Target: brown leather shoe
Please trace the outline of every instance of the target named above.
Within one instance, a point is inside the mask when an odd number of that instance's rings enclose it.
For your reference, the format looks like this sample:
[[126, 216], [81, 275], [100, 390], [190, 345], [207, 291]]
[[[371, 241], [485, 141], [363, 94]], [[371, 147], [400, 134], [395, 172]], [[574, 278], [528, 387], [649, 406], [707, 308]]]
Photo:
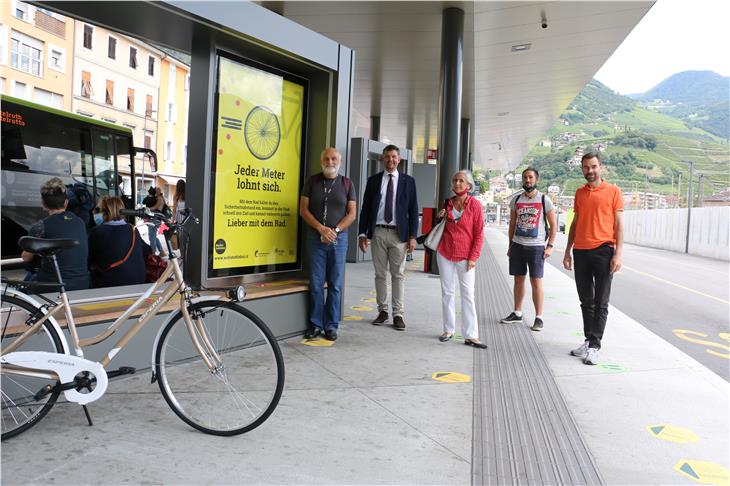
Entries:
[[396, 330], [400, 331], [404, 331], [406, 326], [404, 321], [402, 317], [400, 316], [394, 316], [393, 321], [393, 328]]
[[388, 320], [389, 316], [388, 312], [384, 311], [380, 311], [378, 315], [375, 320], [371, 321], [373, 325], [379, 325], [384, 323]]

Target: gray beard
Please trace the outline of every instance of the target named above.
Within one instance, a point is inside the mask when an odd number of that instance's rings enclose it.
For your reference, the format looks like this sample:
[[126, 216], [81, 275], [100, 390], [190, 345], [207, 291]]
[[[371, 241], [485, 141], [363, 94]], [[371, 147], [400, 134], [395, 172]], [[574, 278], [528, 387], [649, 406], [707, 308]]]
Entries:
[[339, 167], [326, 167], [328, 168], [323, 168], [322, 171], [325, 177], [330, 178], [334, 178], [338, 175]]

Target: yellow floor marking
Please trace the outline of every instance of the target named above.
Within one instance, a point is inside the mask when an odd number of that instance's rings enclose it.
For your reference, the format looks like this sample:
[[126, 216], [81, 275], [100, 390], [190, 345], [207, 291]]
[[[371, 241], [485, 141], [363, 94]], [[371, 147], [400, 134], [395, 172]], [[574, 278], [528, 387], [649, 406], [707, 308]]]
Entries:
[[315, 339], [309, 340], [305, 339], [301, 341], [301, 344], [308, 346], [315, 347], [330, 347], [334, 345], [334, 341], [330, 341], [325, 339]]
[[465, 374], [453, 372], [436, 372], [432, 374], [432, 379], [448, 383], [465, 383], [471, 381], [471, 377]]
[[695, 433], [688, 429], [667, 424], [655, 424], [646, 427], [650, 434], [657, 438], [671, 442], [682, 444], [687, 443], [696, 442], [700, 439]]
[[730, 485], [730, 471], [718, 464], [706, 461], [690, 460], [681, 460], [674, 466], [675, 470], [701, 484], [724, 485]]
[[377, 295], [376, 291], [369, 291], [368, 293], [369, 295], [373, 295], [373, 296]]
[[[706, 353], [719, 357], [730, 359], [730, 346], [706, 340], [694, 338], [689, 336], [696, 336], [702, 338], [708, 337], [707, 334], [695, 331], [683, 329], [674, 329], [673, 332], [678, 338], [697, 344], [705, 345], [711, 347], [719, 348], [728, 352], [726, 353], [722, 353], [710, 349], [706, 349]], [[719, 333], [720, 337], [727, 340], [726, 333]]]
[[663, 283], [703, 296], [717, 301], [726, 304], [730, 304], [730, 301], [725, 300], [702, 292], [679, 284], [656, 276], [639, 270], [634, 269], [625, 265], [622, 265], [621, 269], [626, 269], [654, 279]]
[[350, 307], [352, 310], [359, 311], [371, 311], [372, 309], [372, 308], [368, 306], [359, 305], [355, 305]]
[[357, 321], [362, 320], [365, 318], [363, 316], [353, 315], [345, 315], [343, 318], [343, 320], [350, 321]]
[[372, 303], [376, 303], [378, 301], [374, 298], [362, 298], [361, 301], [364, 302]]

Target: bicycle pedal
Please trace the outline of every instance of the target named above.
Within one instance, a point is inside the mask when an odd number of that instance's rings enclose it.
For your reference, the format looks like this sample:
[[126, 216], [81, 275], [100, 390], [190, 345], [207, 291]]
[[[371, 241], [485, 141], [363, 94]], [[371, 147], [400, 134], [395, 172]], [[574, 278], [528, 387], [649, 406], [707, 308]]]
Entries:
[[136, 368], [127, 366], [123, 366], [116, 370], [112, 370], [107, 372], [107, 377], [112, 378], [128, 374], [133, 374], [136, 372]]

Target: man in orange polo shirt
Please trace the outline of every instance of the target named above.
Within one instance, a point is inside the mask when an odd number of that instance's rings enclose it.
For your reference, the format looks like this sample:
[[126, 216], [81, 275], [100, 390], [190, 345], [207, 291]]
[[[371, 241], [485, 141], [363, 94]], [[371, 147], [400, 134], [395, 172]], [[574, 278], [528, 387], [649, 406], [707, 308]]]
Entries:
[[586, 153], [581, 159], [581, 168], [587, 183], [576, 191], [574, 203], [574, 216], [570, 229], [563, 264], [567, 270], [572, 270], [571, 248], [575, 262], [575, 281], [581, 305], [584, 329], [585, 342], [579, 347], [571, 351], [572, 355], [583, 359], [584, 364], [591, 365], [597, 364], [597, 359], [607, 319], [612, 276], [620, 269], [623, 243], [623, 201], [620, 189], [601, 178], [602, 162], [599, 153]]

